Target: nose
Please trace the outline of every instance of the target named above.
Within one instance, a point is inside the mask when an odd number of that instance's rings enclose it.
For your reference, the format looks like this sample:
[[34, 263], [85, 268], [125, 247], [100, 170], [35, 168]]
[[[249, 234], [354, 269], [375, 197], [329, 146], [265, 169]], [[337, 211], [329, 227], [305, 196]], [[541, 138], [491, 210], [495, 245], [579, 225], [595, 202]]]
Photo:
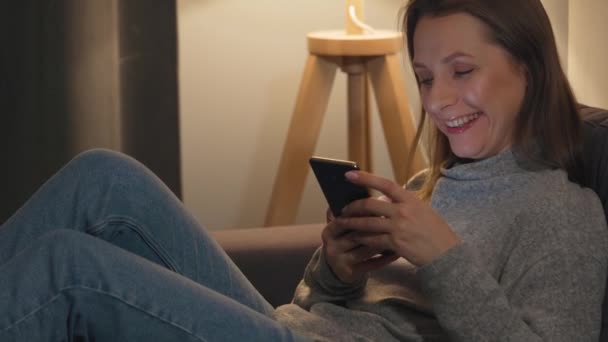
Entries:
[[428, 90], [426, 96], [424, 96], [423, 101], [425, 107], [428, 112], [435, 113], [439, 113], [445, 109], [457, 103], [458, 99], [458, 93], [455, 87], [448, 81], [444, 81], [436, 79]]

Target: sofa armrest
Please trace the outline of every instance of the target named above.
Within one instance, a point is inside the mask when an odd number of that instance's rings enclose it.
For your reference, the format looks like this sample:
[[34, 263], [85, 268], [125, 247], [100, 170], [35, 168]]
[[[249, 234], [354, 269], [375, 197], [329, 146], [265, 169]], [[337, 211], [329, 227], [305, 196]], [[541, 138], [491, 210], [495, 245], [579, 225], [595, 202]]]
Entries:
[[303, 276], [304, 269], [313, 253], [321, 243], [321, 232], [325, 225], [320, 223], [310, 225], [299, 225], [263, 228], [235, 229], [213, 231], [212, 235], [249, 280], [268, 301], [275, 307], [290, 302], [292, 298], [294, 289]]

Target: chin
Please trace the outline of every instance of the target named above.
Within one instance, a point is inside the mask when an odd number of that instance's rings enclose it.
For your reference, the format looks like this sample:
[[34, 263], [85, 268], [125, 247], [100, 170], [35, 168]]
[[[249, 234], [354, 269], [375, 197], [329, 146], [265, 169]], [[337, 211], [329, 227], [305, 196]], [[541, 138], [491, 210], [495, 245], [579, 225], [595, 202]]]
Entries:
[[465, 159], [472, 159], [474, 160], [481, 159], [485, 158], [479, 150], [480, 149], [470, 147], [470, 146], [465, 147], [461, 146], [450, 146], [451, 149], [453, 154], [460, 158]]

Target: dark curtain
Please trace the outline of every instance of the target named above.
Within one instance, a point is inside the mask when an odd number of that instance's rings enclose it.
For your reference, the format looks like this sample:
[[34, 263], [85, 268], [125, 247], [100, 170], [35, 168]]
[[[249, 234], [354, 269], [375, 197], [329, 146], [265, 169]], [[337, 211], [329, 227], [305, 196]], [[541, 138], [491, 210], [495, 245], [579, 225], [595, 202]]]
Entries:
[[[176, 0], [114, 0], [92, 1], [70, 0], [21, 0], [0, 2], [0, 145], [2, 160], [0, 164], [0, 223], [5, 221], [38, 187], [64, 164], [84, 149], [96, 147], [111, 148], [131, 155], [151, 168], [177, 195], [181, 196], [179, 138], [178, 126]], [[83, 66], [83, 55], [93, 62]], [[103, 44], [103, 49], [91, 49], [97, 44]]]
[[177, 62], [177, 17], [175, 0], [121, 0], [119, 4], [120, 52], [121, 74], [120, 72], [122, 120], [122, 148], [127, 153], [136, 156], [152, 169], [157, 171], [172, 190], [181, 198], [179, 141]]

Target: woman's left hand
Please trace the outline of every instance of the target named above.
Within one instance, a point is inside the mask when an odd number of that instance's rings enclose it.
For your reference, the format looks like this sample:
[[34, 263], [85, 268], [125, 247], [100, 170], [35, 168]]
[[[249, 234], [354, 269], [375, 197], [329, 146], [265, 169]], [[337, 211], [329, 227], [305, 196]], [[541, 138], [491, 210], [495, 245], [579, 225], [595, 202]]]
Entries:
[[422, 266], [429, 263], [452, 247], [460, 243], [460, 239], [449, 226], [430, 205], [418, 199], [414, 193], [387, 179], [361, 171], [346, 173], [347, 178], [352, 182], [368, 188], [377, 190], [387, 197], [390, 201], [371, 198], [355, 201], [343, 209], [341, 216], [335, 219], [335, 224], [346, 230], [354, 230], [351, 235], [354, 242], [379, 250], [389, 250], [403, 257], [416, 266]]

